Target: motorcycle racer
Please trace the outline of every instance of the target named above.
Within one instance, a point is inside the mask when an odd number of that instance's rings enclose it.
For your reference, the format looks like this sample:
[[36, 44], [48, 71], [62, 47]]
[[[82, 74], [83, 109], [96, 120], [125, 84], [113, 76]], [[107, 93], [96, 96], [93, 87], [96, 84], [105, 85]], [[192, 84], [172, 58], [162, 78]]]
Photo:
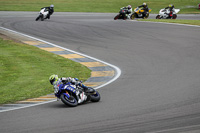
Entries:
[[49, 80], [52, 86], [53, 84], [54, 88], [54, 93], [56, 94], [57, 93], [59, 89], [58, 85], [61, 84], [71, 83], [71, 84], [82, 87], [84, 90], [82, 91], [86, 92], [90, 92], [89, 91], [88, 87], [84, 85], [81, 81], [78, 80], [78, 78], [73, 78], [69, 77], [65, 78], [67, 77], [58, 78], [58, 77], [59, 76], [54, 74], [50, 76], [49, 79]]
[[51, 85], [53, 85], [54, 89], [54, 94], [56, 95], [58, 93], [59, 89], [59, 85], [61, 84], [65, 84], [70, 83], [74, 85], [79, 86], [83, 88], [83, 91], [79, 92], [81, 91], [78, 91], [77, 95], [79, 99], [78, 98], [78, 103], [80, 103], [87, 99], [87, 96], [83, 94], [85, 94], [85, 92], [91, 93], [87, 86], [86, 86], [79, 81], [78, 78], [73, 78], [69, 77], [65, 78], [67, 77], [58, 78], [58, 75], [53, 74], [53, 76], [52, 74], [49, 78], [49, 82], [50, 80]]
[[49, 12], [46, 18], [50, 19], [50, 14], [51, 16], [54, 12], [54, 5], [50, 5], [49, 7], [44, 7], [40, 9], [46, 8], [47, 12], [48, 10]]
[[141, 5], [137, 7], [139, 8], [143, 7], [144, 12], [141, 14], [143, 14], [143, 18], [144, 16], [145, 18], [147, 13], [148, 15], [149, 9], [146, 3], [144, 3]]
[[133, 6], [129, 5], [125, 7], [123, 7], [120, 9], [126, 11], [126, 12], [125, 15], [126, 13], [126, 18], [129, 19], [130, 19], [130, 17], [132, 13], [132, 7]]
[[[164, 9], [169, 9], [169, 11], [173, 13], [174, 11], [175, 13], [175, 11], [174, 7], [175, 9], [174, 5], [170, 4], [169, 6]], [[169, 15], [169, 19], [170, 18], [170, 14], [165, 13], [168, 15]]]

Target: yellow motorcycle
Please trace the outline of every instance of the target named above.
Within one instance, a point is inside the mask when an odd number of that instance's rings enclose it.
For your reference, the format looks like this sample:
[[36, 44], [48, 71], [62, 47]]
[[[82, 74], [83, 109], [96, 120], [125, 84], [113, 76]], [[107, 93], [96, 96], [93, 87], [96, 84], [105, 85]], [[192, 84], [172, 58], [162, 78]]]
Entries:
[[151, 13], [152, 8], [151, 10], [149, 7], [149, 12], [148, 11], [144, 16], [143, 13], [145, 12], [143, 8], [144, 7], [138, 8], [139, 7], [135, 8], [133, 13], [132, 13], [130, 18], [132, 19], [139, 18], [147, 19], [149, 17], [149, 13], [150, 11]]

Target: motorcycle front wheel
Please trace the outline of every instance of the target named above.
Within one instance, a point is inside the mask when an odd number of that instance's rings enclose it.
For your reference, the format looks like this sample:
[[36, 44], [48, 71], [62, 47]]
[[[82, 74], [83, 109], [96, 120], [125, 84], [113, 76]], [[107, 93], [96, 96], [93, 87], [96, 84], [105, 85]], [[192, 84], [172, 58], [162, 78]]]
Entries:
[[160, 15], [158, 15], [157, 14], [156, 19], [161, 19]]
[[74, 107], [78, 105], [78, 103], [76, 99], [72, 96], [71, 95], [69, 99], [66, 95], [62, 94], [61, 94], [60, 98], [63, 103], [71, 107]]
[[114, 21], [115, 20], [119, 19], [120, 15], [118, 13], [118, 15], [114, 17]]
[[41, 13], [36, 19], [37, 22], [40, 18], [41, 16]]

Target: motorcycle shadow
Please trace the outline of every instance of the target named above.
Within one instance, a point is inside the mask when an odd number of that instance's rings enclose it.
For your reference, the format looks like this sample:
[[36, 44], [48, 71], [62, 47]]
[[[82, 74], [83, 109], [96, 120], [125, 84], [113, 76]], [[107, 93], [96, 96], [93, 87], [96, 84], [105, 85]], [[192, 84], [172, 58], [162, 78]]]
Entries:
[[97, 103], [93, 102], [88, 101], [88, 102], [83, 103], [78, 105], [75, 107], [71, 107], [66, 105], [62, 103], [57, 103], [53, 104], [50, 106], [48, 107], [57, 108], [76, 108], [80, 106], [90, 105], [95, 104]]

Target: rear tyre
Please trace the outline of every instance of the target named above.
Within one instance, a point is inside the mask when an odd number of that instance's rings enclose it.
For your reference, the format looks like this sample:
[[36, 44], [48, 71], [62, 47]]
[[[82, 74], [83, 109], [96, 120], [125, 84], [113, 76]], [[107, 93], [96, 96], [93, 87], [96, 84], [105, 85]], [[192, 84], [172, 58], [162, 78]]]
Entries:
[[142, 19], [147, 19], [149, 16], [149, 14], [145, 14], [147, 15]]
[[172, 19], [176, 19], [177, 17], [177, 15], [175, 14], [173, 14]]
[[77, 100], [72, 96], [71, 95], [70, 100], [66, 95], [62, 94], [61, 95], [60, 97], [62, 102], [67, 105], [71, 107], [76, 107], [78, 104]]
[[45, 16], [41, 15], [41, 21], [44, 21], [44, 17]]
[[95, 90], [95, 93], [91, 95], [90, 96], [90, 101], [95, 102], [99, 102], [100, 100], [100, 96], [99, 92]]

